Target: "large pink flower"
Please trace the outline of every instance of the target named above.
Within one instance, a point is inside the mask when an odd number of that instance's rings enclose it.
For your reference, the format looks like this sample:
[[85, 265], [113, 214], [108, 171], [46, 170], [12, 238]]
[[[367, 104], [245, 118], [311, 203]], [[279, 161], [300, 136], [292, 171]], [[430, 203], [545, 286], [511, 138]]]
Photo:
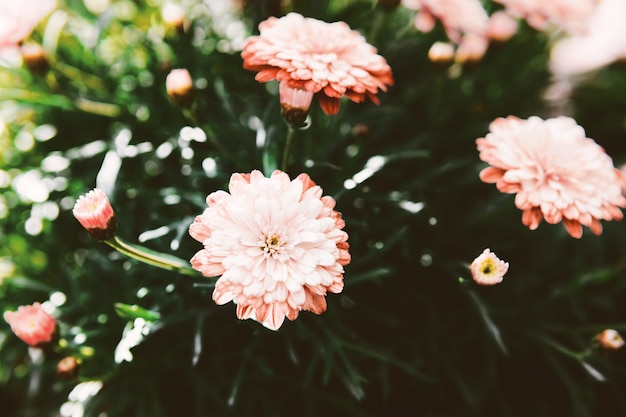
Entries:
[[494, 120], [490, 125], [490, 133], [476, 140], [481, 159], [491, 165], [480, 172], [481, 181], [494, 183], [502, 193], [516, 193], [515, 205], [523, 211], [522, 222], [532, 230], [537, 228], [543, 218], [552, 225], [562, 221], [569, 234], [576, 238], [582, 237], [582, 225], [589, 227], [593, 233], [600, 234], [602, 230], [601, 220], [620, 220], [623, 216], [620, 207], [626, 207], [626, 200], [622, 195], [621, 186], [622, 182], [621, 173], [614, 167], [611, 159], [597, 143], [586, 137], [584, 129], [569, 117], [560, 117], [544, 120], [534, 116], [526, 120], [511, 116]]
[[594, 9], [599, 1], [597, 0], [494, 0], [504, 5], [507, 12], [513, 16], [525, 19], [529, 25], [538, 30], [546, 29], [551, 24], [561, 28], [571, 33], [583, 33], [587, 27], [587, 21], [594, 12]]
[[29, 345], [35, 347], [42, 347], [50, 343], [56, 335], [57, 327], [55, 319], [44, 310], [40, 303], [36, 302], [34, 304], [25, 306], [20, 306], [16, 312], [6, 311], [4, 314], [5, 321], [10, 324], [12, 330], [16, 336]]
[[27, 38], [40, 21], [50, 13], [56, 6], [56, 0], [0, 0], [0, 49], [4, 47], [15, 47], [22, 41]]
[[237, 305], [237, 316], [241, 319], [253, 318], [274, 331], [281, 326], [285, 317], [293, 321], [302, 310], [320, 314], [326, 310], [326, 292], [339, 293], [343, 288], [343, 267], [350, 262], [348, 235], [342, 230], [345, 224], [338, 212], [334, 210], [335, 202], [332, 197], [322, 195], [322, 189], [313, 182], [307, 174], [301, 174], [292, 181], [284, 172], [276, 171], [268, 178], [256, 170], [249, 174], [233, 174], [230, 179], [229, 192], [215, 191], [207, 197], [208, 208], [190, 225], [190, 235], [205, 246], [190, 259], [192, 267], [208, 277], [219, 276], [213, 294], [214, 301], [221, 305], [233, 300]]
[[241, 54], [244, 61], [243, 65], [246, 70], [259, 71], [255, 78], [261, 83], [276, 79], [288, 83], [289, 87], [302, 89], [316, 94], [323, 111], [330, 116], [338, 112], [341, 97], [345, 95], [354, 102], [363, 102], [367, 97], [378, 105], [379, 101], [376, 95], [379, 89], [386, 91], [386, 86], [393, 84], [391, 69], [384, 58], [378, 54], [375, 48], [367, 43], [363, 37], [343, 22], [328, 23], [311, 18], [306, 18], [295, 12], [280, 18], [272, 17], [259, 24], [260, 35], [250, 37], [246, 42]]

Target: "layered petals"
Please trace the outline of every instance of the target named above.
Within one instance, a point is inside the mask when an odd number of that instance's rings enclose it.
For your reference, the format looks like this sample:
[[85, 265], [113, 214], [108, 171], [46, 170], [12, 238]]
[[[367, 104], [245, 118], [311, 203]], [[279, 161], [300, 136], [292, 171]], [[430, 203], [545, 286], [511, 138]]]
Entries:
[[481, 180], [487, 183], [495, 183], [499, 191], [506, 193], [515, 193], [515, 205], [523, 211], [522, 223], [534, 231], [544, 219], [553, 225], [561, 221], [571, 237], [580, 238], [583, 232], [582, 225], [587, 227], [598, 236], [602, 231], [601, 221], [620, 220], [624, 217], [620, 208], [626, 207], [626, 200], [622, 194], [622, 173], [614, 167], [611, 159], [595, 141], [586, 137], [584, 129], [568, 116], [544, 120], [534, 116], [525, 121], [511, 115], [506, 118], [498, 118], [491, 123], [489, 133], [476, 141], [480, 158], [490, 165], [479, 173]]
[[213, 294], [214, 301], [220, 305], [233, 301], [237, 306], [237, 316], [241, 319], [253, 319], [274, 330], [278, 329], [286, 319], [294, 320], [302, 310], [320, 314], [326, 310], [325, 294], [342, 292], [344, 266], [350, 262], [348, 235], [342, 230], [345, 224], [338, 212], [334, 210], [335, 202], [330, 196], [322, 196], [322, 189], [314, 183], [308, 175], [302, 174], [292, 180], [284, 172], [276, 171], [267, 179], [259, 170], [247, 174], [232, 174], [228, 192], [218, 190], [207, 197], [208, 208], [190, 225], [190, 235], [204, 246], [191, 260], [192, 267], [208, 277], [219, 276]]
[[282, 85], [316, 94], [324, 113], [331, 115], [337, 113], [339, 106], [339, 99], [344, 96], [355, 102], [362, 102], [367, 98], [377, 103], [376, 93], [380, 90], [386, 91], [387, 86], [394, 84], [391, 69], [384, 58], [378, 54], [375, 48], [367, 43], [363, 37], [343, 22], [328, 23], [311, 18], [306, 18], [295, 12], [279, 18], [271, 17], [259, 25], [260, 35], [248, 38], [241, 53], [244, 68], [253, 71], [257, 71], [256, 81], [265, 82], [276, 79]]

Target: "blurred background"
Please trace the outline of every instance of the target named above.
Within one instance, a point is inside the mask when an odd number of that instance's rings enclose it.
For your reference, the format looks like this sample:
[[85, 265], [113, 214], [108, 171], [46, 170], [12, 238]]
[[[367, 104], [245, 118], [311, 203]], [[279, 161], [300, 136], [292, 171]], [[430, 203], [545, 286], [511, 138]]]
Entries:
[[[626, 44], [626, 36], [612, 23], [594, 17], [594, 27], [609, 29], [582, 38], [554, 25], [541, 31], [518, 18], [515, 32], [506, 42], [491, 42], [483, 57], [433, 57], [429, 52], [436, 42], [450, 42], [441, 21], [427, 34], [415, 28], [416, 2], [361, 0], [181, 0], [173, 3], [157, 0], [59, 0], [14, 47], [0, 46], [0, 311], [13, 311], [22, 305], [43, 302], [58, 322], [60, 338], [54, 349], [33, 349], [14, 336], [8, 324], [0, 321], [0, 413], [3, 417], [158, 416], [506, 416], [626, 416], [626, 352], [600, 348], [594, 338], [607, 327], [626, 333], [626, 224], [606, 221], [600, 237], [586, 230], [581, 240], [572, 239], [561, 225], [543, 224], [533, 232], [523, 226], [514, 198], [479, 180], [480, 162], [475, 142], [497, 116], [572, 116], [620, 167], [626, 160]], [[328, 310], [320, 316], [304, 313], [275, 333], [250, 320], [238, 321], [232, 305], [216, 306], [212, 299], [212, 281], [179, 275], [130, 260], [89, 236], [70, 212], [78, 196], [97, 186], [107, 193], [117, 214], [121, 237], [188, 260], [201, 246], [187, 234], [189, 225], [204, 209], [207, 194], [227, 187], [231, 173], [262, 169], [283, 150], [287, 127], [281, 117], [277, 82], [260, 84], [242, 67], [241, 48], [263, 20], [293, 11], [328, 22], [343, 21], [362, 34], [391, 65], [395, 84], [379, 96], [381, 105], [343, 101], [338, 115], [326, 116], [314, 101], [306, 128], [298, 130], [289, 176], [305, 172], [333, 198], [345, 221], [353, 261], [346, 267], [344, 292], [327, 296]], [[511, 265], [501, 285], [481, 288], [472, 282], [467, 265], [488, 246]], [[182, 107], [168, 96], [164, 83], [170, 70], [185, 67], [193, 78], [195, 96], [192, 106]], [[66, 356], [77, 359], [76, 370], [58, 374], [57, 363]], [[603, 0], [614, 9], [607, 16], [626, 16], [620, 1]], [[504, 9], [501, 2], [482, 1], [488, 15]]]

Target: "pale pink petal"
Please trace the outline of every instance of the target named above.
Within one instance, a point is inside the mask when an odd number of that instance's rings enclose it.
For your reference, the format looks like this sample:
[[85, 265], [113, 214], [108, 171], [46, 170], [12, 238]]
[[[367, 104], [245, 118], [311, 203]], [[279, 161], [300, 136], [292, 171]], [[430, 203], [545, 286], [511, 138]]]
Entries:
[[345, 95], [350, 99], [357, 102], [363, 101], [366, 90], [370, 93], [366, 96], [376, 102], [377, 89], [386, 90], [386, 86], [393, 84], [391, 70], [386, 61], [358, 32], [351, 30], [345, 22], [328, 23], [312, 18], [306, 18], [296, 13], [290, 13], [280, 18], [272, 17], [259, 24], [260, 35], [248, 38], [242, 51], [243, 68], [257, 72], [256, 81], [265, 82], [276, 79], [291, 88], [305, 90], [316, 95], [324, 112], [329, 115], [337, 114], [339, 107], [339, 99]]
[[534, 116], [526, 120], [511, 116], [494, 120], [490, 126], [490, 133], [476, 140], [480, 158], [491, 165], [480, 172], [480, 179], [491, 184], [495, 179], [497, 188], [502, 192], [516, 193], [515, 205], [523, 211], [522, 222], [532, 230], [537, 228], [543, 218], [549, 223], [562, 222], [571, 237], [581, 238], [583, 225], [589, 227], [594, 234], [600, 234], [602, 230], [601, 220], [620, 220], [624, 217], [620, 208], [626, 207], [626, 200], [622, 192], [623, 180], [621, 174], [614, 167], [611, 159], [600, 146], [591, 139], [585, 137], [585, 130], [571, 118], [561, 117], [545, 120]]
[[221, 276], [216, 283], [212, 298], [218, 305], [234, 301], [237, 305], [237, 316], [241, 319], [254, 319], [274, 331], [283, 324], [285, 317], [293, 321], [302, 310], [321, 314], [326, 308], [326, 292], [339, 293], [343, 287], [343, 266], [350, 262], [348, 236], [342, 229], [345, 225], [339, 213], [334, 210], [335, 202], [331, 197], [322, 195], [322, 189], [305, 173], [292, 180], [287, 174], [277, 170], [267, 179], [259, 170], [247, 174], [232, 174], [229, 186], [229, 192], [215, 192], [207, 200], [209, 207], [190, 225], [190, 235], [203, 244], [203, 248], [191, 259], [191, 266], [206, 276]]

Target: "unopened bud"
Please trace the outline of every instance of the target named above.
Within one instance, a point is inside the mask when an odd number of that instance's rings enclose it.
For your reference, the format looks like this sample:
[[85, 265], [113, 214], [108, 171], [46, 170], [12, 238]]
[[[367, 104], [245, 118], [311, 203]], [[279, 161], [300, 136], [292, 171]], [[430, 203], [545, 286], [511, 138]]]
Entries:
[[72, 380], [76, 379], [79, 373], [80, 367], [80, 359], [70, 356], [65, 357], [58, 362], [56, 372], [58, 377], [63, 379]]
[[447, 65], [451, 63], [454, 59], [454, 47], [451, 43], [443, 42], [435, 42], [429, 50], [428, 55], [429, 60], [434, 63], [440, 65]]
[[279, 86], [279, 91], [281, 107], [281, 112], [285, 120], [291, 125], [295, 127], [302, 127], [307, 118], [313, 96], [313, 93], [304, 89], [290, 87], [287, 82], [281, 82]]
[[193, 83], [190, 73], [187, 69], [174, 69], [166, 76], [166, 90], [169, 97], [176, 103], [183, 107], [189, 107], [193, 101], [195, 94]]
[[25, 64], [33, 73], [42, 74], [49, 69], [49, 64], [44, 51], [41, 45], [34, 43], [29, 42], [22, 45], [21, 50], [22, 57]]

